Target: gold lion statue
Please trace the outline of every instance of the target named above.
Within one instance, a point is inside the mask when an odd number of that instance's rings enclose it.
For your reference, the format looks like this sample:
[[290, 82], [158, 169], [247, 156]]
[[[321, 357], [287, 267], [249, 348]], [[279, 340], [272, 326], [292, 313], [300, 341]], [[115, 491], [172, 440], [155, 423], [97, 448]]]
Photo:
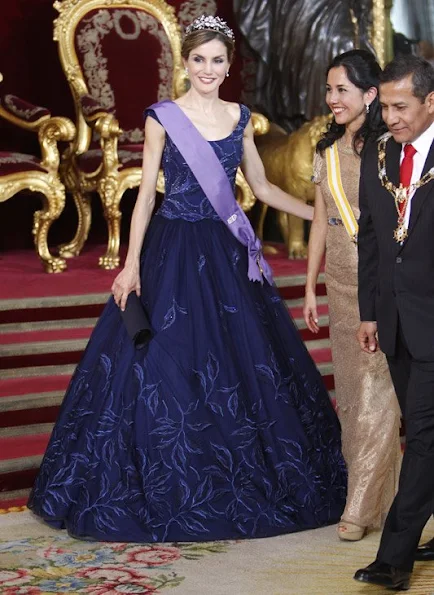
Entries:
[[[269, 181], [275, 184], [290, 194], [307, 202], [313, 202], [315, 192], [314, 185], [311, 179], [313, 174], [312, 165], [316, 145], [330, 120], [330, 116], [318, 116], [311, 121], [307, 122], [296, 131], [288, 135], [281, 127], [271, 123], [270, 132], [264, 136], [256, 139], [258, 147]], [[305, 258], [307, 254], [307, 247], [304, 237], [304, 223], [301, 218], [278, 211], [278, 225], [286, 245], [289, 258]], [[259, 238], [263, 241], [263, 228], [268, 206], [262, 202], [259, 221], [256, 232]]]

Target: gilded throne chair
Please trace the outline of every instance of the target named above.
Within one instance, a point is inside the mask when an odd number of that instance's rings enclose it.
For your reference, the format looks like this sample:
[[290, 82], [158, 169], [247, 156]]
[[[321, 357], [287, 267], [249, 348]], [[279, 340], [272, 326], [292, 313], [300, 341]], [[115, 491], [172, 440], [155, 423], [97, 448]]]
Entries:
[[[60, 255], [68, 258], [79, 254], [87, 238], [91, 223], [91, 193], [98, 193], [107, 225], [108, 241], [106, 252], [100, 259], [100, 266], [109, 269], [119, 266], [120, 223], [121, 219], [120, 202], [127, 189], [138, 187], [140, 183], [143, 140], [143, 112], [145, 107], [160, 99], [179, 96], [184, 90], [184, 73], [181, 56], [180, 31], [172, 8], [161, 0], [64, 0], [53, 3], [59, 15], [54, 24], [54, 38], [57, 42], [61, 64], [71, 89], [75, 105], [77, 134], [73, 144], [64, 155], [62, 166], [63, 178], [74, 199], [78, 215], [77, 231], [72, 241], [59, 247]], [[157, 189], [161, 193], [164, 189], [163, 178], [160, 171]]]
[[[101, 200], [108, 231], [108, 242], [106, 252], [99, 260], [100, 267], [111, 269], [119, 266], [120, 225], [121, 219], [120, 202], [126, 190], [140, 185], [143, 141], [143, 112], [145, 107], [159, 100], [178, 97], [185, 92], [187, 82], [181, 56], [181, 32], [173, 7], [162, 0], [65, 0], [55, 2], [54, 6], [59, 13], [54, 26], [54, 38], [57, 42], [62, 66], [69, 83], [75, 103], [77, 133], [73, 146], [65, 153], [62, 170], [66, 186], [72, 193], [78, 213], [77, 231], [72, 241], [60, 247], [62, 257], [71, 257], [79, 254], [87, 238], [91, 223], [91, 193], [97, 192]], [[238, 198], [243, 208], [248, 211], [255, 199], [241, 172], [237, 173]], [[265, 133], [269, 122], [258, 114], [253, 121], [257, 133]], [[164, 179], [160, 170], [156, 191], [164, 193]]]
[[40, 149], [40, 156], [9, 151], [0, 151], [0, 202], [3, 202], [23, 191], [32, 191], [40, 194], [42, 198], [42, 209], [36, 211], [34, 215], [33, 234], [36, 251], [46, 271], [50, 273], [60, 273], [67, 267], [64, 257], [51, 255], [48, 245], [48, 233], [53, 222], [61, 215], [65, 205], [65, 188], [61, 181], [59, 174], [60, 153], [56, 144], [60, 141], [71, 142], [75, 134], [75, 127], [69, 119], [62, 117], [53, 117], [46, 108], [33, 105], [11, 94], [0, 95], [0, 117], [21, 128], [38, 134]]

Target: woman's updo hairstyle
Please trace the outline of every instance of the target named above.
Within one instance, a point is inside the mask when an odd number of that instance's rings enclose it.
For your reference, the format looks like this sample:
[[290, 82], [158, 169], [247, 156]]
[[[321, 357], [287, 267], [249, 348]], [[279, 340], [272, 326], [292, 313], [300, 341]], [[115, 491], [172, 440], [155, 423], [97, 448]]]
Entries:
[[217, 17], [202, 15], [187, 27], [185, 36], [182, 44], [181, 53], [182, 57], [187, 61], [192, 51], [198, 47], [216, 39], [222, 43], [226, 47], [229, 64], [233, 61], [235, 50], [235, 42], [233, 32], [227, 25], [225, 21]]

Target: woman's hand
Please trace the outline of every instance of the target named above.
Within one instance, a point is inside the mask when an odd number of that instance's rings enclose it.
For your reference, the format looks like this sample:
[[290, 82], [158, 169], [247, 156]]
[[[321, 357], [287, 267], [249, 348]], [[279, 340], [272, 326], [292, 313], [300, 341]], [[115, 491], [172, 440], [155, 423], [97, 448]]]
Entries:
[[363, 321], [360, 325], [359, 329], [357, 333], [357, 339], [362, 350], [363, 351], [371, 354], [376, 352], [379, 348], [377, 336], [377, 323], [373, 321], [371, 322], [367, 321]]
[[115, 302], [123, 312], [125, 309], [128, 296], [134, 290], [139, 297], [140, 295], [141, 287], [140, 282], [139, 267], [130, 267], [126, 266], [117, 276], [114, 281], [111, 289]]
[[306, 292], [304, 300], [303, 313], [306, 324], [310, 331], [316, 334], [319, 332], [318, 318], [317, 307], [316, 295], [311, 292]]

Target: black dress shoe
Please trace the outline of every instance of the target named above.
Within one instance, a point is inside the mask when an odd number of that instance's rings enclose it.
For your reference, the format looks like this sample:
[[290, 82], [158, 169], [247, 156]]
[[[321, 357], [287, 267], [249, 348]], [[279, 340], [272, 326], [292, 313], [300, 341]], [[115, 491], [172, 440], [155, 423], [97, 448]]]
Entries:
[[389, 564], [378, 561], [375, 561], [365, 568], [359, 570], [354, 574], [354, 579], [363, 582], [379, 585], [392, 590], [408, 590], [411, 572], [401, 570]]
[[415, 556], [415, 560], [420, 561], [430, 561], [434, 560], [434, 538], [425, 544], [417, 548]]

